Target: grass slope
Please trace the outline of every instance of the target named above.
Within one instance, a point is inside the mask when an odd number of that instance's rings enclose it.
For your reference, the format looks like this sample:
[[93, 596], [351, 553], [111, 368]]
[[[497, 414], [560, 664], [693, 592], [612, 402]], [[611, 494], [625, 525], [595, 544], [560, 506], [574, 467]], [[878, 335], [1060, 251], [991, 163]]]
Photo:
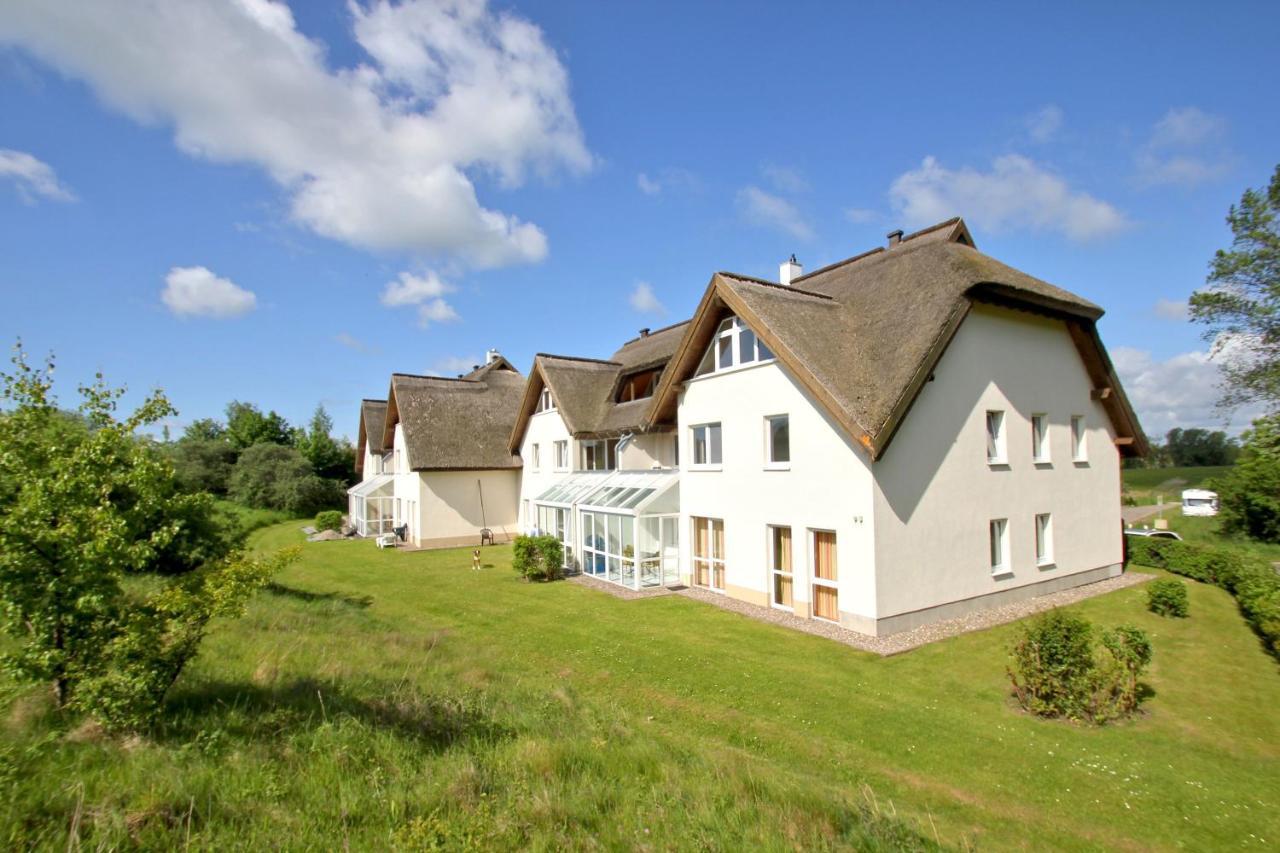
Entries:
[[1181, 490], [1204, 487], [1209, 479], [1221, 476], [1229, 471], [1232, 466], [1203, 466], [1199, 467], [1185, 467], [1126, 469], [1122, 470], [1122, 482], [1125, 493], [1131, 495], [1142, 502], [1153, 501], [1159, 493], [1167, 501], [1181, 501]]
[[[915, 848], [931, 846], [1034, 849], [1268, 848], [1280, 837], [1280, 677], [1224, 591], [1191, 583], [1192, 619], [1164, 620], [1146, 613], [1141, 586], [1075, 606], [1100, 624], [1135, 623], [1152, 632], [1156, 651], [1144, 717], [1099, 730], [1031, 719], [1011, 707], [1003, 668], [1014, 625], [970, 634], [885, 660], [673, 596], [628, 602], [569, 583], [526, 585], [512, 575], [507, 548], [485, 549], [492, 568], [472, 573], [468, 551], [381, 553], [369, 542], [314, 543], [240, 623], [221, 626], [176, 691], [169, 724], [145, 738], [119, 741], [79, 730], [66, 735], [30, 689], [4, 688], [7, 723], [0, 741], [0, 837], [10, 846], [67, 847], [70, 832], [89, 844], [210, 847], [415, 848]], [[269, 548], [298, 541], [297, 522], [261, 530], [254, 541]]]

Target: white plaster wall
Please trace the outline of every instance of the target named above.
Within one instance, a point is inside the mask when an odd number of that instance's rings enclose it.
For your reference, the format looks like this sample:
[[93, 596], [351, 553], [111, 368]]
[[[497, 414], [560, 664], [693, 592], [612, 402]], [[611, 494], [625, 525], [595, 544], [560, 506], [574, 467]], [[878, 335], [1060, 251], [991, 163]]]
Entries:
[[[419, 475], [409, 469], [402, 424], [397, 423], [394, 428], [392, 453], [387, 471], [393, 474], [393, 495], [398, 501], [393, 503], [395, 515], [394, 526], [399, 526], [408, 521], [410, 525], [410, 541], [415, 543], [420, 539], [422, 532], [421, 505], [421, 487]], [[418, 501], [417, 517], [409, 517], [410, 513], [409, 501]], [[397, 458], [399, 462], [398, 468], [396, 464]]]
[[[763, 602], [769, 591], [767, 525], [790, 525], [793, 538], [794, 596], [798, 604], [810, 602], [811, 546], [809, 528], [834, 530], [837, 534], [839, 606], [848, 623], [875, 616], [875, 589], [872, 486], [867, 458], [780, 365], [771, 362], [687, 381], [678, 409], [681, 474], [681, 573], [687, 576], [692, 572], [692, 516], [722, 518], [725, 526], [726, 585], [744, 590]], [[723, 462], [720, 472], [692, 469], [691, 425], [717, 421], [722, 424]], [[787, 471], [765, 470], [765, 416], [785, 413], [790, 416], [791, 465]]]
[[[526, 499], [531, 501], [573, 470], [577, 456], [576, 442], [572, 439], [557, 409], [533, 414], [528, 422], [520, 449], [523, 466], [519, 480], [519, 508]], [[555, 466], [554, 441], [569, 440], [567, 470], [557, 470]], [[534, 469], [532, 447], [535, 442], [540, 445], [540, 465]], [[520, 518], [519, 523], [524, 529], [530, 529], [536, 520]]]
[[[481, 530], [487, 525], [500, 540], [517, 532], [518, 525], [520, 477], [519, 469], [505, 470], [422, 471], [418, 476], [420, 485], [418, 541], [474, 536], [478, 545]], [[481, 505], [481, 488], [483, 492], [483, 509]]]
[[[1024, 312], [986, 306], [973, 307], [883, 456], [874, 464], [877, 615], [882, 618], [1023, 586], [1121, 562], [1120, 465], [1110, 421], [1101, 404], [1090, 399], [1091, 385], [1084, 364], [1063, 323]], [[1008, 518], [1012, 575], [993, 578], [990, 567], [988, 523], [992, 518]], [[1004, 409], [1008, 466], [989, 466], [986, 457], [986, 410]], [[1054, 566], [1036, 567], [1034, 515], [1052, 513]], [[1032, 462], [1031, 414], [1047, 413], [1052, 463], [1040, 466]], [[1070, 445], [1070, 416], [1086, 415], [1088, 464], [1073, 464]]]
[[620, 470], [650, 470], [656, 467], [663, 468], [674, 468], [676, 460], [676, 437], [674, 432], [637, 434], [618, 455], [617, 465]]

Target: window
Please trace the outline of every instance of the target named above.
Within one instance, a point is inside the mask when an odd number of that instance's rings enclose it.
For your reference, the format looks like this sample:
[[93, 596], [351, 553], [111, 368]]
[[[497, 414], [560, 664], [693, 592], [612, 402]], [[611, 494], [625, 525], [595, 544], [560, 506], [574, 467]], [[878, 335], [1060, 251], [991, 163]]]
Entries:
[[532, 514], [531, 503], [528, 499], [522, 500], [522, 517], [524, 526], [526, 531], [532, 530], [535, 524], [535, 520]]
[[730, 316], [721, 322], [709, 347], [695, 372], [695, 377], [728, 369], [736, 366], [766, 361], [774, 358], [773, 354], [764, 343], [759, 340], [755, 333], [736, 317]]
[[1004, 420], [1004, 411], [988, 410], [986, 414], [986, 440], [987, 460], [989, 464], [1004, 464], [1007, 460], [1005, 441]]
[[538, 471], [540, 467], [540, 447], [538, 443], [533, 443], [531, 450], [531, 467], [533, 471]]
[[693, 457], [692, 463], [694, 467], [710, 467], [722, 465], [721, 423], [712, 423], [692, 427]]
[[782, 468], [788, 468], [790, 463], [789, 440], [789, 415], [766, 416], [766, 459], [767, 467]]
[[649, 398], [653, 395], [661, 375], [662, 368], [642, 371], [623, 377], [620, 383], [616, 401], [620, 403]]
[[401, 473], [401, 452], [398, 448], [394, 452], [394, 473]]
[[1071, 420], [1071, 433], [1073, 462], [1087, 462], [1087, 453], [1085, 419], [1083, 415], [1072, 415]]
[[838, 577], [836, 543], [836, 532], [816, 530], [812, 532], [813, 556], [813, 613], [815, 617], [834, 622], [839, 622], [838, 595]]
[[608, 440], [590, 440], [580, 442], [580, 453], [581, 461], [580, 470], [590, 471], [601, 470], [616, 470], [616, 455], [618, 442], [617, 438]]
[[554, 401], [551, 394], [550, 389], [544, 386], [541, 391], [536, 409], [537, 412], [549, 411], [555, 409]]
[[1008, 542], [1007, 519], [992, 519], [989, 524], [990, 557], [991, 569], [993, 575], [1009, 573], [1008, 558]]
[[1036, 562], [1038, 566], [1047, 566], [1053, 564], [1052, 520], [1049, 513], [1035, 515], [1035, 548]]
[[583, 572], [630, 586], [634, 585], [635, 517], [583, 511], [581, 515], [583, 538]]
[[560, 472], [567, 471], [569, 466], [568, 453], [568, 440], [554, 441], [555, 466], [555, 470]]
[[769, 538], [769, 562], [770, 570], [771, 602], [774, 606], [787, 609], [793, 609], [792, 537], [790, 526], [769, 526], [768, 530]]
[[1046, 414], [1032, 414], [1032, 442], [1033, 462], [1038, 463], [1046, 463], [1050, 461], [1050, 447], [1048, 437], [1048, 419]]
[[572, 568], [574, 564], [573, 541], [570, 511], [566, 508], [537, 505], [537, 526], [541, 534], [552, 536], [561, 541], [563, 556], [563, 568]]
[[695, 585], [718, 591], [724, 591], [725, 566], [724, 551], [724, 533], [723, 520], [697, 517], [693, 517], [693, 581]]

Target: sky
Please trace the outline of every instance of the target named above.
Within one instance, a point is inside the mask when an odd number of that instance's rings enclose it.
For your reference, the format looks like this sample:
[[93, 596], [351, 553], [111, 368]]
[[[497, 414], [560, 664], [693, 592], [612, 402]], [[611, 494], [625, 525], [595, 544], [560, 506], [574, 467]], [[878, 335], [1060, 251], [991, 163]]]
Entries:
[[97, 371], [131, 391], [126, 403], [162, 387], [179, 410], [173, 430], [243, 399], [302, 423], [323, 402], [340, 432], [355, 436], [360, 398], [385, 398], [390, 372], [459, 374], [495, 347], [524, 372], [538, 351], [605, 358], [639, 330], [686, 320], [717, 269], [777, 280], [779, 263], [793, 253], [809, 271], [885, 243], [885, 233], [963, 215], [981, 251], [1104, 306], [1099, 328], [1147, 433], [1158, 436], [1173, 426], [1243, 429], [1255, 411], [1218, 412], [1212, 345], [1186, 317], [1186, 297], [1204, 283], [1209, 258], [1231, 240], [1223, 217], [1246, 188], [1264, 186], [1280, 158], [1279, 64], [1280, 4], [1057, 4], [909, 3], [547, 3], [195, 0], [85, 4], [71, 0], [5, 0], [0, 18], [0, 340], [23, 343], [34, 358], [56, 353], [62, 403]]

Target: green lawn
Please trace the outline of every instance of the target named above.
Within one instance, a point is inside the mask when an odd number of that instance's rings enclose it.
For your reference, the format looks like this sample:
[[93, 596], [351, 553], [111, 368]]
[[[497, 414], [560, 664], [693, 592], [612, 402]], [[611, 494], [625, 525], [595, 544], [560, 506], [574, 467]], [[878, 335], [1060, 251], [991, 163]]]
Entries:
[[1231, 466], [1202, 466], [1200, 467], [1185, 467], [1126, 469], [1122, 470], [1122, 482], [1125, 493], [1134, 497], [1140, 503], [1154, 502], [1157, 494], [1162, 495], [1165, 501], [1180, 501], [1182, 489], [1203, 487], [1209, 479], [1220, 476], [1229, 471]]
[[[569, 583], [526, 585], [513, 576], [507, 547], [485, 550], [491, 568], [471, 572], [469, 551], [381, 553], [369, 541], [306, 544], [303, 561], [287, 570], [241, 622], [221, 625], [176, 691], [168, 726], [144, 738], [110, 739], [82, 729], [65, 735], [34, 691], [5, 686], [0, 762], [0, 836], [8, 845], [66, 849], [72, 825], [84, 846], [142, 846], [367, 848], [831, 848], [978, 847], [984, 849], [1275, 849], [1280, 834], [1280, 672], [1220, 589], [1191, 583], [1192, 619], [1164, 620], [1147, 613], [1141, 586], [1084, 602], [1077, 609], [1103, 624], [1136, 623], [1153, 634], [1155, 656], [1143, 717], [1100, 730], [1027, 718], [1009, 702], [1004, 665], [1014, 626], [970, 634], [886, 660], [674, 596], [628, 602]], [[271, 548], [300, 540], [296, 522], [261, 530], [254, 541]]]

